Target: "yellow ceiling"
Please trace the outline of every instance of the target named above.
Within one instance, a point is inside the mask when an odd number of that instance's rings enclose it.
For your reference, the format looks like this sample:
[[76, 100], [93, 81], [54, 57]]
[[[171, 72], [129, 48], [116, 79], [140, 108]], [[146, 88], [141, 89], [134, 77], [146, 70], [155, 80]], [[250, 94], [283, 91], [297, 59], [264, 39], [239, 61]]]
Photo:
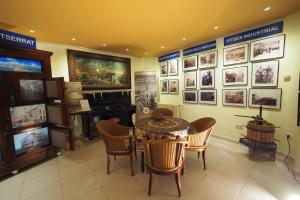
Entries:
[[[175, 50], [187, 47], [200, 42], [217, 38], [236, 31], [282, 17], [294, 12], [300, 9], [300, 0], [183, 0], [154, 0], [150, 1], [140, 0], [47, 0], [1, 0], [0, 7], [0, 28], [33, 36], [39, 40], [44, 41], [74, 45], [139, 56], [157, 56]], [[266, 6], [271, 6], [271, 10], [267, 12], [263, 11]], [[214, 30], [214, 26], [219, 26], [219, 30]], [[35, 30], [34, 34], [29, 32], [30, 29]], [[77, 38], [73, 42], [71, 38]], [[102, 48], [102, 44], [108, 45]], [[181, 38], [186, 38], [185, 42]], [[128, 47], [129, 51], [125, 51]], [[161, 46], [165, 47], [163, 50]]]

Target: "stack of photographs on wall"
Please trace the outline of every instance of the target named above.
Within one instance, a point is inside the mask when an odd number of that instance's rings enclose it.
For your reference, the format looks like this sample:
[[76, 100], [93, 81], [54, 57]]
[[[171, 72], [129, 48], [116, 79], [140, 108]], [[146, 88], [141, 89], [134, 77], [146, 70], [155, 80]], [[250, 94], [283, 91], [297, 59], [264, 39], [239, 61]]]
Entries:
[[171, 94], [178, 95], [179, 93], [179, 79], [175, 79], [172, 77], [180, 75], [179, 74], [178, 71], [179, 60], [177, 59], [171, 59], [173, 60], [163, 61], [165, 62], [160, 62], [160, 77], [170, 77], [170, 79], [161, 79], [160, 82], [160, 90], [161, 94]]
[[[278, 87], [279, 65], [279, 60], [274, 60], [284, 57], [285, 35], [279, 35], [250, 42], [250, 48], [248, 44], [243, 44], [225, 48], [224, 49], [223, 63], [224, 65], [222, 82], [224, 87], [231, 86], [248, 86], [248, 60], [252, 62], [251, 85], [252, 88], [249, 89], [249, 94], [248, 103], [249, 107], [258, 107], [263, 106], [263, 108], [280, 109], [281, 107], [282, 89]], [[236, 89], [227, 89], [223, 89], [223, 105], [240, 106], [247, 107], [247, 101], [246, 88]], [[238, 65], [240, 66], [227, 67], [230, 65]], [[237, 93], [233, 96], [233, 90]], [[242, 99], [243, 96], [243, 100], [236, 100], [238, 99]]]

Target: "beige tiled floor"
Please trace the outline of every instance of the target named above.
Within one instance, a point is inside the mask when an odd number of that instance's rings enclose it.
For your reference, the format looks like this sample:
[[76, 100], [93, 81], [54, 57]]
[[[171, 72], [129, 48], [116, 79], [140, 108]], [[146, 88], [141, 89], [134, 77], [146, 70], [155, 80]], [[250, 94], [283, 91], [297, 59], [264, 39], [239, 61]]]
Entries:
[[[111, 176], [106, 174], [106, 157], [104, 145], [101, 140], [96, 140], [91, 142], [85, 141], [81, 141], [77, 142], [77, 151], [64, 153], [63, 155], [43, 163], [12, 177], [0, 182], [0, 200], [74, 200], [78, 199], [85, 200], [132, 200], [161, 199], [165, 200], [174, 199], [178, 199], [174, 177], [165, 177], [155, 176], [154, 185], [151, 198], [147, 197], [147, 190], [148, 176], [140, 172], [140, 159], [135, 161], [136, 176], [131, 177], [129, 168], [129, 159], [126, 157], [118, 157], [117, 160], [112, 162]], [[212, 200], [267, 200], [271, 199], [290, 200], [295, 200], [300, 199], [300, 185], [297, 185], [283, 164], [279, 162], [261, 161], [254, 162], [248, 160], [247, 153], [247, 148], [238, 144], [233, 144], [219, 139], [213, 138], [207, 151], [207, 170], [203, 171], [203, 164], [200, 158], [198, 160], [196, 154], [187, 154], [186, 159], [186, 172], [182, 179], [183, 195], [181, 199], [191, 200], [195, 199]]]

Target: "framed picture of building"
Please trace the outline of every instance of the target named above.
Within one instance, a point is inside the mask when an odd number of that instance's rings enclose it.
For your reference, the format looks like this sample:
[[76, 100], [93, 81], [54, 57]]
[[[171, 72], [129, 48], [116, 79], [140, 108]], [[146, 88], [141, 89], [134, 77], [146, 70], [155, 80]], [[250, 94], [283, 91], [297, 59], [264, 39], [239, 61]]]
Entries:
[[282, 58], [284, 55], [285, 39], [285, 35], [278, 35], [280, 36], [276, 36], [260, 40], [251, 42], [250, 49], [251, 49], [250, 60], [251, 61], [256, 61], [270, 59], [278, 58]]
[[193, 55], [195, 56], [184, 57], [183, 60], [183, 71], [197, 70], [198, 69], [197, 62], [197, 55]]
[[277, 87], [278, 83], [279, 65], [279, 61], [277, 60], [273, 60], [269, 61], [256, 63], [253, 63], [252, 68], [252, 87]]
[[278, 110], [282, 107], [281, 106], [282, 88], [270, 89], [256, 89], [250, 88], [249, 93], [249, 106], [252, 107], [260, 107], [262, 104], [263, 108], [279, 109]]
[[217, 56], [218, 58], [217, 50], [215, 51], [203, 53], [199, 55], [198, 56], [199, 69], [215, 67], [217, 67]]
[[200, 88], [214, 88], [215, 86], [215, 70], [213, 69], [207, 69], [205, 70], [200, 70], [199, 73], [199, 82]]
[[15, 96], [16, 98], [17, 105], [24, 105], [28, 104], [41, 103], [45, 100], [44, 85], [44, 81], [40, 79], [15, 79], [14, 82], [14, 86], [16, 90]]
[[228, 106], [233, 106], [246, 107], [247, 105], [247, 89], [223, 89], [223, 105]]
[[129, 58], [118, 57], [92, 53], [72, 50], [68, 49], [67, 52], [68, 58], [69, 76], [71, 82], [81, 82], [83, 90], [96, 90], [103, 89], [101, 90], [110, 89], [131, 89], [131, 62]]
[[200, 90], [198, 91], [199, 99], [199, 104], [207, 104], [216, 105], [217, 103], [217, 90], [213, 89], [214, 90]]
[[179, 92], [179, 80], [177, 79], [170, 79], [169, 82], [169, 94], [178, 94]]
[[169, 83], [167, 79], [163, 80], [160, 81], [161, 94], [168, 94], [169, 88]]
[[241, 44], [243, 45], [239, 45], [230, 47], [224, 49], [223, 64], [224, 66], [229, 65], [239, 64], [248, 62], [248, 44]]
[[171, 76], [177, 76], [178, 74], [178, 59], [176, 59], [168, 61], [168, 75]]
[[183, 101], [184, 103], [188, 103], [197, 104], [198, 100], [197, 90], [183, 90]]
[[161, 77], [165, 77], [168, 76], [168, 63], [166, 62], [160, 62], [160, 75]]
[[185, 72], [184, 75], [184, 88], [187, 89], [196, 89], [197, 87], [197, 71], [193, 71], [189, 72]]
[[248, 83], [248, 67], [246, 66], [239, 66], [241, 67], [227, 68], [226, 68], [222, 70], [223, 74], [223, 85], [226, 86], [232, 86], [243, 85], [247, 85]]

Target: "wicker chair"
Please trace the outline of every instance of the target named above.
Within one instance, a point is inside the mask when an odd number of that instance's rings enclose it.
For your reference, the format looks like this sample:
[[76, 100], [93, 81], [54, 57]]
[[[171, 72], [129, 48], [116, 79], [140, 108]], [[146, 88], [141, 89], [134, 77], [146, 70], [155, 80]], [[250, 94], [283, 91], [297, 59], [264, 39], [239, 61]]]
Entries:
[[175, 178], [177, 186], [179, 197], [181, 196], [181, 183], [180, 179], [181, 173], [180, 174], [183, 164], [183, 159], [184, 143], [178, 140], [170, 140], [152, 139], [150, 140], [144, 140], [143, 142], [145, 154], [145, 159], [148, 171], [149, 171], [149, 182], [148, 193], [149, 197], [151, 194], [153, 179], [153, 174], [164, 175], [171, 175], [175, 174]]
[[202, 152], [202, 157], [204, 166], [204, 170], [206, 169], [205, 156], [206, 149], [209, 141], [209, 139], [212, 133], [213, 128], [216, 122], [216, 120], [212, 118], [208, 117], [204, 118], [202, 118], [190, 123], [190, 127], [188, 131], [188, 136], [187, 138], [188, 144], [185, 148], [186, 151], [197, 152], [198, 152], [198, 159], [200, 156], [200, 152]]
[[107, 157], [107, 174], [110, 174], [110, 162], [111, 164], [110, 157], [111, 155], [115, 157], [118, 156], [128, 155], [130, 158], [130, 163], [131, 173], [133, 177], [134, 175], [133, 162], [133, 154], [134, 150], [133, 145], [134, 136], [130, 135], [129, 134], [129, 127], [123, 126], [115, 123], [109, 120], [101, 120], [96, 123], [96, 126], [98, 131], [103, 138], [106, 147]]
[[173, 111], [167, 108], [159, 108], [155, 109], [152, 113], [151, 116], [159, 115], [159, 114], [164, 116], [173, 117], [174, 115]]

